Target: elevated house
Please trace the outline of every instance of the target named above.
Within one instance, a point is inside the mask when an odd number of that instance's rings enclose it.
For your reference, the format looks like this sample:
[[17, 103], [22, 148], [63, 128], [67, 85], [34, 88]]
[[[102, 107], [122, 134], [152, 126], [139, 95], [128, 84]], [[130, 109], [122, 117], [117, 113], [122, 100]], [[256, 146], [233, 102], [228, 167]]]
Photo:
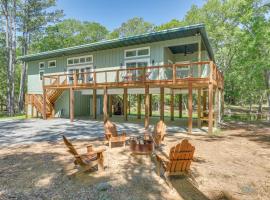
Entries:
[[[27, 76], [28, 84], [26, 99], [26, 114], [31, 115], [37, 111], [45, 119], [53, 117], [69, 117], [72, 122], [76, 116], [87, 116], [94, 119], [99, 115], [103, 115], [104, 119], [112, 116], [112, 96], [123, 94], [122, 110], [118, 114], [123, 113], [124, 120], [128, 120], [127, 103], [128, 94], [138, 95], [138, 119], [141, 115], [141, 96], [145, 94], [145, 127], [148, 127], [151, 113], [151, 94], [160, 94], [160, 118], [164, 119], [164, 94], [171, 94], [171, 120], [174, 120], [174, 95], [179, 95], [180, 118], [182, 109], [181, 95], [188, 94], [188, 118], [187, 123], [188, 131], [192, 132], [192, 121], [196, 120], [199, 128], [202, 121], [208, 121], [208, 130], [211, 134], [214, 125], [220, 121], [223, 102], [223, 75], [218, 69], [214, 61], [214, 56], [203, 24], [199, 24], [139, 35], [103, 41], [24, 56], [21, 60], [27, 62]], [[192, 118], [195, 101], [197, 118]]]

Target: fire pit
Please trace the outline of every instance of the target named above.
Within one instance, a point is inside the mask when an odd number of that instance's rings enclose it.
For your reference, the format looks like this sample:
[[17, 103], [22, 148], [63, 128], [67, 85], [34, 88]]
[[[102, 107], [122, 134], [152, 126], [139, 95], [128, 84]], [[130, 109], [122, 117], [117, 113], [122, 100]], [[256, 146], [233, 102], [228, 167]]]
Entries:
[[134, 137], [130, 138], [130, 150], [131, 150], [133, 154], [140, 154], [144, 155], [151, 154], [153, 152], [154, 148], [154, 144], [153, 140], [149, 137], [148, 138], [140, 136], [138, 137]]

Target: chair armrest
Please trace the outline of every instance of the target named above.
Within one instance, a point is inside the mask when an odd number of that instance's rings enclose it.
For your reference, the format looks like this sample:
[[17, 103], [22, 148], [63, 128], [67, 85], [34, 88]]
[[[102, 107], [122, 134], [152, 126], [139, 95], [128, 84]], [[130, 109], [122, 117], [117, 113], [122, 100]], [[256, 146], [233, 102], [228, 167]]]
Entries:
[[169, 157], [168, 155], [163, 152], [158, 152], [156, 155], [157, 160], [159, 161], [166, 162], [170, 162]]

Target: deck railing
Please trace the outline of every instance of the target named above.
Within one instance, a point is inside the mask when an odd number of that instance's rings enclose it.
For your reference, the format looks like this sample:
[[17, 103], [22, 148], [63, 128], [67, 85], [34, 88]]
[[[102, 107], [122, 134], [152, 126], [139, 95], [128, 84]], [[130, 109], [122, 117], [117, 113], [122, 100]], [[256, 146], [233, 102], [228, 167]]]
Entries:
[[208, 79], [211, 75], [213, 80], [221, 84], [223, 80], [223, 76], [214, 63], [209, 61], [205, 61], [203, 62], [195, 62], [176, 64], [155, 66], [139, 67], [108, 70], [96, 71], [92, 72], [72, 73], [66, 73], [54, 75], [44, 76], [43, 81], [44, 86], [53, 87], [76, 86], [93, 85], [120, 84], [122, 83], [127, 84], [146, 83], [165, 82], [169, 82], [176, 83], [177, 81], [184, 80], [188, 78], [201, 79]]

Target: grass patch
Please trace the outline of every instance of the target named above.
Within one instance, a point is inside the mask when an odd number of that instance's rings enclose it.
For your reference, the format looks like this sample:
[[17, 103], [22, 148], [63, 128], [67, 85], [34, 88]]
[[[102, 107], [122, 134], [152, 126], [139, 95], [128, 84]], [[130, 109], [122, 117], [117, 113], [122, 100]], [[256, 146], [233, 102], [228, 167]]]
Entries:
[[11, 117], [6, 114], [0, 113], [0, 120], [13, 119], [26, 119], [26, 115], [24, 114], [17, 114]]

